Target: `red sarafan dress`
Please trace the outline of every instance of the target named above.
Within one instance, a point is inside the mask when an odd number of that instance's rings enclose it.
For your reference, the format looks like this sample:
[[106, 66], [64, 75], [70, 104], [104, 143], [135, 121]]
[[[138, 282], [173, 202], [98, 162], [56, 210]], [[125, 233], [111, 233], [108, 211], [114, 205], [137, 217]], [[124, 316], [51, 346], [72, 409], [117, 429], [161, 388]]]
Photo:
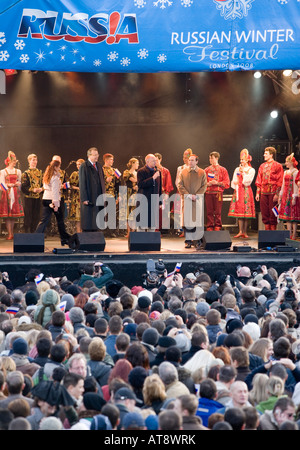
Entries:
[[[296, 183], [297, 178], [299, 173], [297, 169], [293, 169], [292, 171], [288, 170], [285, 171], [284, 174], [282, 187], [280, 193], [280, 205], [278, 209], [279, 215], [279, 220], [283, 221], [298, 222], [300, 221], [300, 202], [298, 196], [298, 191], [299, 189]], [[296, 201], [295, 205], [292, 204], [293, 197], [296, 197]]]
[[253, 192], [251, 186], [255, 173], [255, 168], [248, 166], [250, 167], [244, 168], [244, 174], [240, 174], [240, 169], [236, 168], [234, 172], [232, 181], [231, 186], [234, 190], [229, 210], [228, 216], [230, 217], [243, 218], [248, 219], [255, 218], [255, 208]]
[[9, 173], [7, 169], [3, 169], [0, 173], [1, 192], [0, 207], [0, 217], [5, 218], [14, 218], [23, 217], [24, 215], [23, 207], [21, 199], [19, 186], [7, 188], [7, 184], [13, 184], [21, 180], [21, 171], [18, 169], [13, 169], [13, 173]]

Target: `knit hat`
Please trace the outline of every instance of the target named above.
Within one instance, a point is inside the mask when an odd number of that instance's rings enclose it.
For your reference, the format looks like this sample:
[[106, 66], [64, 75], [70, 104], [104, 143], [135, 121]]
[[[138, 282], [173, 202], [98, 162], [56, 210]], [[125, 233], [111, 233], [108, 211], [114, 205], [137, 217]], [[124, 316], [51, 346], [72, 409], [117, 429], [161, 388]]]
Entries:
[[259, 326], [258, 323], [252, 322], [248, 322], [245, 326], [244, 324], [243, 330], [248, 333], [253, 340], [254, 341], [255, 341], [260, 338], [261, 331]]
[[159, 335], [158, 331], [154, 328], [150, 327], [143, 332], [142, 338], [142, 342], [146, 342], [145, 343], [153, 346], [157, 345], [159, 339]]
[[71, 322], [76, 323], [80, 323], [84, 322], [84, 314], [83, 310], [79, 307], [72, 307], [70, 311], [69, 312], [69, 317]]
[[26, 340], [24, 338], [20, 337], [13, 342], [12, 349], [13, 353], [23, 355], [27, 355], [28, 351], [28, 344]]
[[158, 430], [159, 425], [158, 420], [158, 416], [156, 415], [150, 414], [145, 420], [145, 424], [147, 428], [147, 430]]
[[161, 313], [155, 310], [153, 311], [149, 314], [149, 318], [152, 320], [159, 320], [160, 318]]
[[37, 292], [32, 290], [28, 290], [25, 294], [25, 302], [27, 306], [32, 305], [36, 305], [38, 301], [38, 296]]
[[164, 311], [164, 306], [162, 302], [160, 301], [156, 301], [151, 304], [151, 310], [150, 308], [151, 313], [153, 311], [157, 311], [161, 313]]
[[200, 286], [198, 285], [194, 287], [194, 291], [196, 298], [199, 298], [204, 292], [203, 288]]
[[128, 412], [124, 417], [122, 422], [122, 426], [124, 429], [133, 428], [145, 427], [145, 421], [143, 417], [140, 413], [136, 412]]
[[126, 325], [124, 329], [124, 332], [127, 334], [131, 337], [135, 337], [136, 335], [137, 324], [135, 323], [130, 323]]
[[50, 417], [45, 417], [41, 420], [39, 428], [41, 430], [60, 430], [64, 429], [61, 421], [59, 418], [52, 416], [48, 416]]
[[132, 294], [137, 296], [139, 293], [140, 292], [144, 290], [145, 289], [141, 286], [135, 286], [131, 288], [131, 292]]
[[241, 320], [237, 319], [232, 319], [228, 321], [226, 325], [226, 331], [229, 335], [231, 333], [236, 329], [242, 329], [243, 327], [243, 322]]
[[163, 348], [167, 348], [169, 347], [177, 344], [175, 339], [169, 336], [161, 336], [158, 341], [157, 345]]
[[220, 298], [220, 293], [218, 290], [216, 285], [214, 285], [210, 287], [206, 294], [205, 298], [207, 303], [211, 304], [216, 301]]
[[61, 302], [67, 301], [66, 302], [65, 312], [69, 311], [75, 304], [74, 296], [71, 294], [69, 293], [62, 295]]
[[196, 310], [199, 315], [204, 317], [210, 308], [209, 304], [204, 301], [202, 302], [198, 302], [196, 306]]
[[254, 323], [258, 324], [258, 317], [254, 314], [247, 314], [244, 318], [244, 324], [246, 324], [250, 322], [254, 322]]
[[106, 402], [98, 393], [92, 392], [88, 392], [83, 395], [83, 403], [86, 409], [89, 410], [101, 411], [102, 407], [106, 404]]
[[90, 430], [112, 430], [112, 426], [110, 421], [108, 417], [104, 415], [100, 414], [94, 416], [92, 420]]
[[144, 382], [148, 375], [149, 375], [147, 370], [144, 367], [140, 366], [135, 366], [130, 372], [128, 376], [128, 381], [133, 388], [140, 389], [143, 387]]
[[141, 291], [138, 294], [138, 299], [142, 296], [147, 296], [151, 301], [152, 304], [153, 296], [152, 292], [147, 289], [145, 289]]
[[176, 346], [180, 349], [182, 353], [185, 352], [189, 351], [191, 346], [191, 341], [185, 334], [181, 333], [180, 333], [175, 336]]
[[58, 292], [53, 289], [47, 289], [42, 295], [42, 301], [43, 305], [56, 305], [60, 302], [60, 298]]
[[117, 297], [120, 290], [123, 286], [123, 284], [121, 281], [117, 280], [111, 280], [107, 282], [106, 287], [106, 291], [109, 296], [113, 298], [115, 298]]
[[151, 305], [151, 301], [149, 297], [144, 295], [139, 297], [138, 298], [138, 306], [143, 309], [146, 308], [147, 308]]

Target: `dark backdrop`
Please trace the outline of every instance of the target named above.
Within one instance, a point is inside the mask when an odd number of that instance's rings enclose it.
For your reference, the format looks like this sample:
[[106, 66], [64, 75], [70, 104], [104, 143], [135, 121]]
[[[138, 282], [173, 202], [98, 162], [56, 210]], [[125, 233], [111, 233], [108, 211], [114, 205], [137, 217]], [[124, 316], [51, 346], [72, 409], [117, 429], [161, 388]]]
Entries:
[[[143, 159], [147, 153], [160, 152], [163, 156], [163, 164], [170, 169], [174, 183], [177, 166], [181, 164], [183, 151], [189, 147], [199, 156], [199, 165], [204, 168], [208, 163], [208, 153], [214, 149], [221, 153], [220, 163], [226, 167], [231, 177], [235, 168], [239, 163], [239, 153], [242, 148], [247, 147], [253, 157], [253, 166], [257, 169], [262, 160], [262, 151], [266, 138], [287, 139], [286, 131], [282, 118], [271, 120], [269, 114], [273, 106], [275, 97], [273, 83], [266, 77], [256, 80], [251, 72], [182, 74], [172, 73], [148, 74], [114, 74], [39, 72], [35, 73], [24, 71], [7, 78], [6, 95], [0, 95], [0, 167], [4, 167], [4, 160], [9, 150], [13, 150], [20, 162], [21, 171], [27, 168], [27, 155], [33, 152], [38, 155], [40, 168], [44, 169], [55, 153], [62, 156], [62, 167], [66, 168], [72, 160], [86, 157], [87, 148], [97, 146], [101, 155], [107, 152], [115, 154], [115, 166], [123, 172], [130, 157], [139, 156]], [[71, 164], [68, 169], [69, 174], [76, 169], [75, 164]]]

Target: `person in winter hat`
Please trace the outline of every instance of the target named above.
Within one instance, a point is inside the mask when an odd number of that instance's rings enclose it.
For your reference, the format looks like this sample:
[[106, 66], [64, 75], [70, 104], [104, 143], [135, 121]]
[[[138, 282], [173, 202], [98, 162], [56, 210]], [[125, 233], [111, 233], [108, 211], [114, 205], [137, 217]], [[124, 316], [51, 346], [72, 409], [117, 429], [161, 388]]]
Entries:
[[41, 304], [37, 308], [34, 315], [34, 320], [43, 327], [45, 327], [47, 323], [51, 320], [52, 314], [55, 310], [59, 310], [58, 305], [60, 301], [60, 297], [57, 291], [52, 289], [48, 289], [42, 294], [41, 299]]

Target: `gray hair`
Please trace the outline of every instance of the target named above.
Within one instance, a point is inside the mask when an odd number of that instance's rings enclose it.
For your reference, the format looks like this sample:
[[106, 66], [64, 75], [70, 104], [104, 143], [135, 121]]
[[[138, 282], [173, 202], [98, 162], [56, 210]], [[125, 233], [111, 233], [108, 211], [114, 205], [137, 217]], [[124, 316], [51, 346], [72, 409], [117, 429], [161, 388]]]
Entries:
[[74, 323], [80, 323], [84, 322], [84, 318], [85, 319], [83, 310], [79, 307], [72, 307], [69, 312], [69, 317], [71, 322]]
[[176, 367], [168, 361], [163, 361], [159, 366], [159, 375], [165, 385], [168, 385], [176, 381], [178, 381], [178, 373]]

